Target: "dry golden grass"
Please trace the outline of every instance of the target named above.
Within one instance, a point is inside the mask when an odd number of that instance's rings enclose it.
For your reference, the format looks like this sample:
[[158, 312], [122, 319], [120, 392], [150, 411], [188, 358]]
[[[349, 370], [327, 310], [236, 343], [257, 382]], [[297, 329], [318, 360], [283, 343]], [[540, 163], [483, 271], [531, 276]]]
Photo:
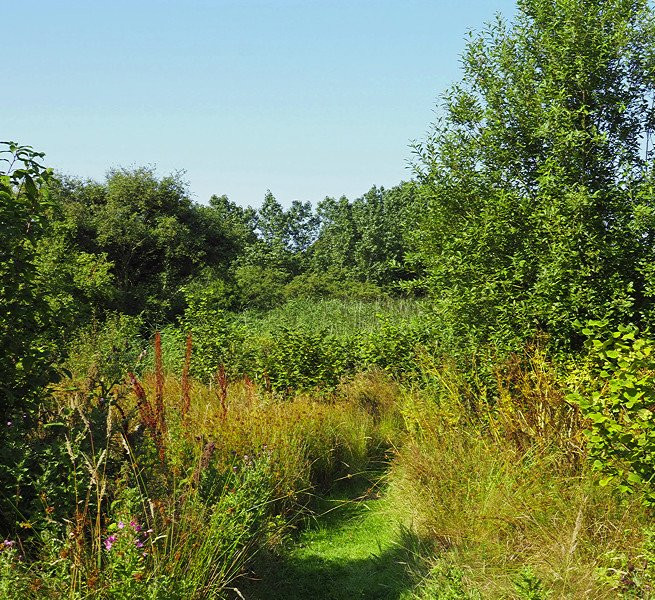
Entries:
[[[387, 443], [376, 423], [380, 420], [357, 401], [343, 395], [332, 400], [318, 399], [304, 393], [282, 401], [259, 389], [247, 379], [228, 383], [225, 393], [218, 385], [207, 385], [191, 380], [185, 383], [190, 400], [187, 414], [183, 416], [186, 392], [181, 382], [169, 377], [166, 381], [164, 398], [169, 424], [169, 446], [175, 446], [175, 436], [185, 436], [199, 447], [214, 443], [216, 459], [227, 464], [236, 456], [252, 455], [265, 450], [272, 453], [280, 492], [291, 500], [302, 500], [303, 491], [308, 493], [316, 485], [326, 487], [339, 478], [351, 476], [366, 468], [372, 457], [379, 456]], [[153, 378], [147, 377], [144, 382], [146, 393], [151, 394], [154, 383]]]
[[390, 478], [393, 502], [408, 507], [408, 520], [421, 536], [435, 544], [435, 561], [445, 561], [464, 573], [464, 581], [484, 598], [516, 598], [514, 581], [521, 568], [530, 567], [555, 598], [617, 598], [617, 594], [598, 573], [609, 566], [609, 553], [619, 550], [629, 555], [636, 554], [649, 521], [646, 512], [636, 501], [619, 501], [609, 488], [601, 488], [587, 466], [580, 445], [582, 426], [574, 408], [567, 404], [561, 387], [543, 356], [536, 353], [519, 360], [514, 356], [497, 374], [497, 405], [476, 419], [466, 412], [460, 397], [447, 391], [458, 387], [452, 372], [439, 375], [450, 383], [443, 395], [433, 397], [425, 391], [405, 394], [401, 411], [409, 432], [394, 461]]

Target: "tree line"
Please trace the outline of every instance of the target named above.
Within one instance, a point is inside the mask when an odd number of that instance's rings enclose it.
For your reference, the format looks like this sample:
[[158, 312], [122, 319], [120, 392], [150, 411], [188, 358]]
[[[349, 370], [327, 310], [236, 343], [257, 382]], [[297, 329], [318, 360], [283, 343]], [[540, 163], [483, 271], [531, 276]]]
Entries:
[[43, 156], [17, 144], [3, 145], [0, 265], [3, 283], [0, 311], [4, 360], [0, 376], [5, 394], [21, 396], [28, 369], [65, 348], [80, 326], [110, 314], [139, 315], [150, 330], [181, 318], [195, 294], [222, 310], [269, 309], [295, 297], [342, 297], [364, 299], [403, 294], [428, 296], [445, 345], [461, 349], [491, 343], [507, 349], [517, 348], [536, 335], [545, 335], [556, 352], [576, 352], [583, 346], [579, 323], [595, 318], [650, 327], [654, 318], [655, 210], [653, 187], [655, 60], [653, 12], [647, 0], [519, 0], [517, 18], [510, 24], [499, 18], [469, 39], [463, 57], [463, 79], [444, 94], [429, 137], [415, 145], [414, 180], [386, 189], [374, 187], [357, 200], [327, 198], [315, 207], [297, 200], [285, 209], [269, 191], [259, 209], [245, 208], [223, 196], [213, 196], [207, 204], [192, 202], [181, 174], [159, 177], [149, 168], [111, 170], [102, 183], [55, 176], [42, 165]]

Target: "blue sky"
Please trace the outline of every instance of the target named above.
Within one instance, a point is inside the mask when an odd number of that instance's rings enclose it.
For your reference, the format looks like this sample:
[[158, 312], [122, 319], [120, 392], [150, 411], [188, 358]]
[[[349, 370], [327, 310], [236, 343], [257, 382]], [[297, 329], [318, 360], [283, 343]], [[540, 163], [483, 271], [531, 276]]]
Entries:
[[410, 140], [422, 137], [433, 117], [439, 94], [459, 78], [459, 60], [467, 30], [481, 28], [497, 11], [510, 18], [514, 11], [514, 0], [350, 0], [293, 0], [77, 1], [8, 1], [2, 6], [5, 72], [0, 100], [0, 138], [30, 145], [47, 153], [46, 163], [65, 173], [101, 180], [109, 167], [154, 164], [161, 175], [183, 169], [194, 200], [205, 202], [212, 193], [227, 195], [240, 204], [258, 206], [268, 188], [285, 205], [296, 199], [316, 202], [329, 195], [357, 197], [374, 184], [388, 187], [409, 178]]

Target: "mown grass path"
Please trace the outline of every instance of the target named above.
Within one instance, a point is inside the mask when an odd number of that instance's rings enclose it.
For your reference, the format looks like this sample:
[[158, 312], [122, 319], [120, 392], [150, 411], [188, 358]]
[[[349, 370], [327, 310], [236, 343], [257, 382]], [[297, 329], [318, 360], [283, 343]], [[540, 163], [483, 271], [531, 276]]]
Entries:
[[301, 533], [293, 546], [289, 548], [283, 557], [261, 559], [257, 567], [257, 577], [240, 588], [246, 600], [396, 600], [408, 598], [413, 582], [407, 567], [408, 560], [411, 556], [411, 540], [392, 511], [389, 502], [376, 486], [371, 486], [369, 481], [333, 493], [321, 500], [315, 521]]

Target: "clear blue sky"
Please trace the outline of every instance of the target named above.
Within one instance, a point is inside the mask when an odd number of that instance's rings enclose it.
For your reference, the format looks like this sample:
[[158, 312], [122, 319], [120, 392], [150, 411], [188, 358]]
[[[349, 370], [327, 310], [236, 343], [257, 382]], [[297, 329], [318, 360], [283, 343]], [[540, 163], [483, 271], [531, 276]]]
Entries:
[[28, 1], [10, 0], [2, 3], [4, 71], [0, 101], [0, 138], [30, 145], [47, 153], [47, 163], [64, 173], [100, 179], [111, 166], [155, 165], [161, 174], [184, 169], [194, 200], [205, 202], [212, 193], [224, 194], [241, 204], [259, 205], [268, 187], [284, 205], [295, 199], [317, 202], [327, 195], [357, 197], [374, 184], [388, 186], [411, 177], [406, 165], [410, 156], [409, 141], [422, 137], [432, 119], [438, 95], [459, 78], [459, 58], [467, 29], [478, 29], [498, 11], [511, 18], [515, 0], [236, 0]]

